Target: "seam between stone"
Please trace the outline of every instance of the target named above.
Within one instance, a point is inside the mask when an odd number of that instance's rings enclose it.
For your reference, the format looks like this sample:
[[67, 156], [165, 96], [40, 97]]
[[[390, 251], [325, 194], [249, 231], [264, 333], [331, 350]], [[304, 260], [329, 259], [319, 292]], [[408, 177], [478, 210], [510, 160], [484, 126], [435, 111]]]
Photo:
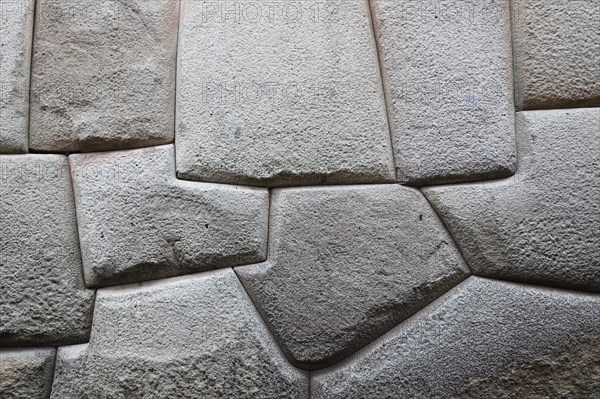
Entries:
[[29, 82], [27, 104], [27, 125], [26, 129], [27, 135], [27, 152], [30, 153], [30, 140], [31, 110], [32, 88], [33, 66], [33, 59], [35, 40], [34, 41], [35, 35], [37, 11], [37, 4], [39, 0], [35, 0], [31, 3], [33, 3], [32, 17], [31, 40], [31, 46], [29, 54], [29, 59], [30, 63], [29, 68]]
[[397, 184], [398, 177], [397, 179], [395, 152], [395, 147], [388, 109], [388, 105], [389, 101], [387, 97], [386, 87], [383, 74], [383, 69], [380, 51], [381, 47], [379, 42], [374, 20], [371, 0], [363, 0], [367, 3], [368, 15], [370, 24], [370, 28], [375, 47], [377, 58], [377, 64], [380, 81], [381, 90], [383, 95], [384, 105], [388, 129], [388, 134], [392, 159], [394, 173], [392, 173]]

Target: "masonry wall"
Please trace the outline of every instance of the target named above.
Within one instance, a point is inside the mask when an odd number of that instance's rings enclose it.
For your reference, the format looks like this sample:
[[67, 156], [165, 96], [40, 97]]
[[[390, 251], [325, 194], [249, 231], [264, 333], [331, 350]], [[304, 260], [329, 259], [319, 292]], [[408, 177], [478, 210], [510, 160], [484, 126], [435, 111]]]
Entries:
[[361, 398], [595, 398], [600, 390], [600, 19], [600, 2], [593, 0], [287, 0], [1, 0], [0, 195], [0, 398]]

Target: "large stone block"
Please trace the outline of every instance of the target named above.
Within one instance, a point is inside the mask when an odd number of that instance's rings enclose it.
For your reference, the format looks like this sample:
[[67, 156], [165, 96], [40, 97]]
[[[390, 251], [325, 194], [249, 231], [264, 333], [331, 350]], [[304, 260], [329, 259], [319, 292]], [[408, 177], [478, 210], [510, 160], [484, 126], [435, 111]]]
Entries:
[[75, 207], [67, 157], [58, 155], [3, 155], [0, 159], [0, 346], [41, 345], [58, 345], [80, 343], [88, 340], [91, 321], [94, 292], [84, 287], [77, 229]]
[[572, 293], [558, 290], [532, 287], [472, 277], [445, 297], [343, 364], [314, 374], [311, 380], [311, 397], [316, 399], [357, 398], [366, 399], [397, 398], [400, 392], [402, 398], [477, 399], [500, 398], [593, 398], [600, 390], [599, 370], [600, 344], [600, 297], [596, 295]]
[[364, 186], [274, 190], [272, 197], [269, 261], [263, 264], [236, 268], [243, 282], [290, 361], [303, 368], [318, 368], [332, 364], [357, 350], [416, 312], [466, 277], [468, 270], [442, 223], [418, 190], [397, 185], [370, 185]]
[[126, 151], [73, 155], [69, 156], [73, 173], [85, 278], [88, 286], [114, 285], [173, 276], [216, 268], [265, 261], [268, 220], [269, 193], [266, 189], [181, 181], [176, 179], [173, 145]]
[[99, 290], [94, 316], [94, 325], [90, 344], [59, 348], [52, 398], [63, 399], [96, 398], [100, 399], [157, 398], [232, 398], [249, 399], [308, 398], [308, 373], [292, 368], [278, 349], [232, 270], [228, 269], [149, 283]]
[[171, 143], [174, 136], [174, 102], [179, 1], [173, 0], [158, 1], [130, 0], [38, 0], [36, 10], [35, 39], [33, 56], [30, 143], [31, 148], [39, 151], [66, 152], [120, 149]]
[[486, 179], [508, 176], [515, 171], [514, 113], [509, 0], [459, 1], [441, 0], [372, 0], [373, 19], [378, 41], [399, 182], [412, 185], [435, 184]]
[[489, 277], [573, 288], [600, 292], [600, 174], [600, 108], [518, 112], [517, 119], [519, 164], [517, 174], [508, 179], [478, 184], [455, 185], [425, 188], [423, 192], [445, 222], [475, 274]]
[[367, 0], [349, 0], [277, 2], [266, 0], [183, 2], [179, 47], [176, 136], [178, 176], [185, 179], [265, 186], [278, 186], [353, 183], [378, 183], [394, 181], [393, 159], [383, 93]]
[[23, 153], [28, 151], [28, 128], [30, 64], [33, 29], [33, 20], [34, 0], [0, 0], [0, 137], [0, 153]]
[[3, 399], [46, 399], [50, 397], [52, 384], [56, 350], [52, 348], [20, 349], [0, 349], [0, 397]]
[[513, 0], [513, 36], [515, 60], [516, 101], [518, 109], [538, 109], [592, 106], [600, 106], [600, 2], [596, 0]]

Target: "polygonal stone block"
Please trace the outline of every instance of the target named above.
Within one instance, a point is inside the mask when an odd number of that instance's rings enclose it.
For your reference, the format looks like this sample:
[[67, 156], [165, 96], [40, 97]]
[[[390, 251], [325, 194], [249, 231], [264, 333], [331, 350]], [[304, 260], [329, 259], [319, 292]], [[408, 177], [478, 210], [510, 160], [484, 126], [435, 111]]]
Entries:
[[34, 0], [0, 0], [0, 142], [0, 153], [24, 153], [28, 151], [28, 120], [30, 67], [33, 26], [33, 18]]
[[508, 176], [515, 171], [514, 115], [509, 0], [487, 0], [483, 1], [461, 0], [371, 0], [373, 16], [379, 49], [399, 182], [411, 185], [435, 184], [488, 179]]
[[49, 399], [52, 386], [56, 349], [52, 348], [20, 349], [0, 349], [0, 397], [3, 399]]
[[260, 310], [283, 350], [293, 364], [312, 369], [330, 365], [355, 351], [410, 316], [466, 277], [468, 273], [465, 264], [441, 222], [418, 190], [397, 185], [371, 185], [338, 187], [275, 190], [272, 195], [269, 262], [263, 264], [236, 268], [244, 285]]
[[520, 109], [538, 109], [592, 106], [600, 106], [600, 3], [596, 0], [513, 0], [513, 41], [515, 60], [516, 105]]
[[311, 378], [311, 397], [317, 399], [343, 399], [350, 398], [373, 399], [402, 397], [408, 398], [471, 399], [504, 398], [593, 398], [600, 390], [598, 375], [598, 359], [600, 355], [600, 299], [597, 295], [574, 293], [551, 289], [527, 286], [472, 277], [437, 302], [362, 351], [347, 362], [313, 374]]
[[308, 373], [292, 368], [278, 349], [232, 270], [228, 269], [149, 283], [99, 290], [94, 316], [94, 325], [90, 344], [59, 348], [52, 397], [56, 399], [89, 397], [98, 398], [230, 398], [258, 399], [267, 398], [308, 398]]
[[58, 155], [32, 155], [0, 155], [0, 346], [41, 345], [60, 345], [86, 342], [89, 336], [94, 295], [94, 291], [85, 289], [82, 274], [82, 267], [77, 230], [75, 207], [67, 157]]
[[33, 52], [30, 147], [35, 150], [49, 152], [95, 151], [121, 149], [171, 143], [174, 136], [174, 102], [179, 1], [173, 0], [158, 1], [130, 0], [38, 0], [36, 10], [35, 39]]
[[264, 186], [279, 186], [353, 183], [378, 183], [394, 181], [393, 159], [383, 93], [367, 0], [348, 0], [280, 2], [265, 0], [183, 2], [179, 47], [176, 136], [178, 176], [183, 179]]
[[265, 261], [268, 220], [268, 190], [264, 189], [181, 181], [176, 179], [173, 145], [116, 152], [70, 155], [70, 160], [73, 173], [85, 278], [88, 286], [112, 285], [167, 277], [216, 268]]
[[455, 185], [424, 188], [423, 192], [445, 222], [474, 273], [482, 276], [572, 288], [600, 292], [600, 174], [600, 108], [518, 112], [517, 119], [519, 164], [516, 175], [508, 179], [477, 184]]

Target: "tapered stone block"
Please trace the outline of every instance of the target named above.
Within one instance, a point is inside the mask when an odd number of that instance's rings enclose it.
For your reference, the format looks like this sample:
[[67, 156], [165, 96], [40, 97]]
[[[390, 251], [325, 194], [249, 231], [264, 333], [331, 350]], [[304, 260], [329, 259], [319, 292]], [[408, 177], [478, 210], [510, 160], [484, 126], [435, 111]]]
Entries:
[[52, 395], [53, 399], [106, 398], [241, 398], [246, 399], [279, 398], [308, 399], [308, 373], [292, 368], [278, 349], [232, 270], [228, 269], [156, 282], [99, 290], [94, 316], [94, 327], [90, 344], [59, 348], [57, 356], [56, 374]]
[[600, 389], [598, 374], [598, 359], [600, 355], [600, 298], [596, 295], [582, 294], [483, 279], [473, 277], [452, 291], [440, 301], [426, 309], [345, 363], [312, 375], [311, 384], [311, 397], [317, 399], [357, 398], [374, 399], [404, 397], [408, 398], [473, 399], [500, 398], [593, 398]]
[[34, 0], [0, 0], [0, 137], [0, 153], [24, 153], [28, 151], [29, 82], [30, 78], [30, 67], [33, 26]]
[[274, 190], [272, 197], [269, 262], [235, 269], [290, 361], [300, 367], [313, 369], [331, 365], [359, 349], [429, 303], [466, 277], [468, 273], [465, 264], [441, 222], [418, 190], [397, 185], [371, 185], [365, 186]]
[[48, 152], [96, 151], [149, 146], [173, 142], [176, 59], [179, 1], [173, 0], [158, 1], [130, 0], [126, 1], [108, 0], [38, 0], [36, 10], [35, 39], [33, 57], [30, 145], [33, 150]]
[[513, 174], [515, 166], [514, 114], [509, 0], [472, 1], [468, 0], [371, 0], [373, 19], [378, 41], [398, 177], [401, 183], [412, 185], [436, 184], [497, 178]]
[[49, 399], [52, 385], [56, 349], [50, 348], [20, 349], [15, 348], [11, 349], [0, 349], [0, 397], [4, 399]]
[[380, 183], [394, 181], [393, 161], [383, 93], [367, 0], [348, 0], [280, 2], [243, 0], [239, 1], [183, 1], [179, 48], [176, 137], [178, 176], [183, 179], [263, 186], [278, 186], [353, 183]]
[[94, 291], [86, 289], [83, 282], [81, 256], [78, 242], [75, 206], [67, 157], [59, 155], [3, 155], [0, 159], [0, 346], [45, 345], [64, 345], [86, 342], [89, 337], [94, 296]]
[[477, 184], [454, 185], [425, 188], [423, 192], [445, 222], [475, 274], [483, 276], [600, 292], [600, 177], [600, 108], [518, 112], [517, 118], [519, 166], [516, 175], [508, 179]]
[[516, 100], [518, 109], [539, 109], [593, 106], [600, 106], [600, 3], [596, 0], [577, 0], [573, 1], [555, 0], [513, 0], [513, 35], [515, 60]]
[[265, 261], [268, 219], [268, 190], [256, 188], [182, 181], [176, 179], [173, 145], [126, 151], [70, 155], [74, 181], [82, 252], [86, 282], [90, 286], [114, 285], [173, 276], [216, 268]]

